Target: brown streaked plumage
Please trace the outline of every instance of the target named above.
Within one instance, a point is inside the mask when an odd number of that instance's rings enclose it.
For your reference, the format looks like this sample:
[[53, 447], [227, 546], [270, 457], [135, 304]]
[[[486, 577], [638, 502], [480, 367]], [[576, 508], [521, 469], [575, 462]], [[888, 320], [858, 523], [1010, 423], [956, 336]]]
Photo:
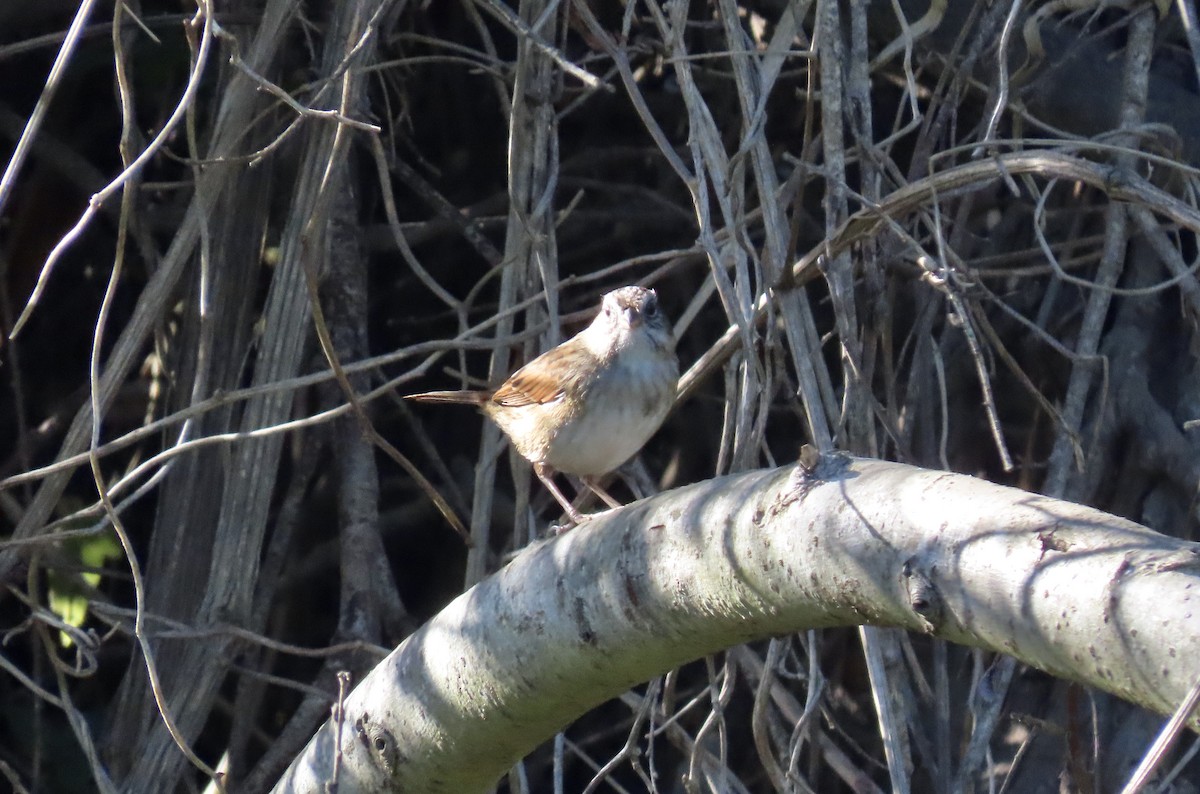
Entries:
[[575, 523], [584, 519], [551, 480], [555, 471], [576, 475], [610, 507], [621, 506], [599, 486], [599, 477], [617, 468], [640, 449], [661, 424], [673, 404], [678, 378], [678, 366], [669, 329], [653, 291], [631, 285], [608, 293], [603, 297], [600, 314], [587, 329], [520, 368], [495, 390], [437, 391], [406, 396], [415, 401], [476, 405], [500, 427]]

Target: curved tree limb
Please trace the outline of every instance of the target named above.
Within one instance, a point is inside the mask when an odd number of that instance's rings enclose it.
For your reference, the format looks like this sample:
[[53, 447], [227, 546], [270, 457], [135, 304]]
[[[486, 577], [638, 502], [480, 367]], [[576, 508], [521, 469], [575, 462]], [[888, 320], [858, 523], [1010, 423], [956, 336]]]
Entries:
[[[1170, 713], [1185, 696], [1200, 667], [1200, 637], [1194, 617], [1200, 602], [1200, 544], [1177, 540], [1101, 511], [960, 475], [832, 454], [811, 469], [795, 466], [725, 477], [669, 492], [592, 520], [564, 536], [532, 546], [506, 568], [458, 598], [382, 662], [347, 698], [341, 732], [338, 791], [484, 792], [519, 758], [579, 714], [656, 674], [717, 649], [805, 628], [863, 624], [895, 626], [1009, 654], [1045, 671], [1096, 686], [1162, 713]], [[326, 723], [277, 786], [276, 792], [316, 791], [329, 779], [334, 760], [335, 726]]]

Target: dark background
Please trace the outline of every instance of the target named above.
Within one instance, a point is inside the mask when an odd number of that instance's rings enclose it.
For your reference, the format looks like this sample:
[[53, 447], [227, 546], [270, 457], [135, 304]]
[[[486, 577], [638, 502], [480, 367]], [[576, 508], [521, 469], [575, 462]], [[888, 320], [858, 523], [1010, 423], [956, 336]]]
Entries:
[[[180, 453], [136, 478], [145, 488], [120, 514], [146, 584], [147, 631], [182, 730], [206, 764], [226, 763], [232, 790], [264, 790], [327, 714], [337, 669], [359, 676], [386, 650], [557, 517], [524, 468], [500, 453], [484, 532], [475, 499], [483, 420], [467, 408], [407, 407], [396, 394], [498, 379], [552, 342], [544, 296], [556, 296], [565, 336], [586, 324], [602, 291], [633, 282], [655, 286], [670, 318], [688, 317], [677, 346], [685, 370], [731, 325], [738, 309], [711, 291], [714, 248], [705, 246], [694, 197], [655, 141], [577, 2], [558, 7], [552, 41], [559, 52], [609, 86], [593, 92], [560, 71], [518, 99], [550, 118], [558, 155], [510, 123], [519, 46], [514, 30], [480, 1], [394, 3], [373, 22], [370, 46], [349, 60], [357, 81], [345, 115], [380, 127], [333, 143], [334, 121], [298, 115], [231, 62], [233, 39], [248, 62], [265, 33], [263, 2], [217, 2], [220, 28], [188, 115], [124, 191], [112, 194], [60, 256], [21, 334], [0, 348], [0, 539], [90, 529], [71, 541], [2, 546], [0, 771], [13, 786], [48, 792], [93, 790], [99, 767], [127, 790], [192, 790], [204, 781], [163, 734], [133, 631], [134, 579], [97, 498], [96, 476], [83, 458], [57, 478], [17, 476], [86, 450], [89, 362], [99, 328], [99, 369], [114, 371], [121, 338], [137, 359], [115, 378], [103, 414], [98, 476], [108, 486], [180, 439], [181, 421], [127, 435], [196, 404], [188, 439], [250, 430], [346, 404], [339, 385], [287, 379], [325, 371], [303, 280], [281, 283], [288, 261], [310, 268], [341, 364], [369, 361], [348, 383], [360, 394], [391, 384], [365, 404], [363, 417], [431, 482], [476, 534], [472, 554], [402, 464], [372, 444], [350, 412], [261, 440], [232, 439]], [[1200, 415], [1195, 276], [1170, 279], [1155, 238], [1195, 265], [1195, 233], [1149, 208], [1152, 234], [1099, 191], [1053, 171], [972, 185], [901, 214], [796, 287], [781, 275], [851, 214], [928, 175], [996, 152], [1052, 150], [1138, 174], [1194, 210], [1200, 122], [1196, 53], [1172, 4], [1146, 41], [1130, 33], [1141, 7], [1015, 19], [1006, 58], [998, 52], [1007, 8], [957, 2], [911, 53], [871, 63], [901, 31], [888, 4], [841, 3], [839, 28], [817, 30], [820, 11], [808, 6], [758, 128], [746, 124], [719, 4], [690, 2], [680, 62], [647, 5], [593, 0], [586, 5], [626, 57], [647, 110], [688, 168], [703, 130], [690, 123], [678, 68], [688, 69], [728, 156], [736, 215], [723, 216], [714, 186], [695, 192], [710, 210], [705, 233], [736, 236], [743, 253], [719, 262], [743, 305], [768, 289], [800, 288], [822, 341], [818, 351], [795, 351], [773, 312], [723, 367], [706, 374], [642, 453], [643, 482], [664, 489], [736, 470], [792, 461], [811, 436], [795, 364], [808, 355], [833, 389], [827, 429], [840, 449], [958, 471], [1095, 505], [1173, 535], [1196, 539], [1197, 432], [1184, 423]], [[0, 324], [10, 333], [53, 249], [122, 168], [122, 130], [132, 157], [145, 148], [180, 104], [194, 54], [190, 3], [132, 3], [120, 29], [129, 92], [117, 90], [112, 3], [100, 3], [84, 30], [0, 215]], [[966, 774], [982, 788], [990, 774], [1013, 791], [1113, 791], [1140, 757], [1161, 721], [1107, 696], [1025, 669], [1010, 688], [988, 762]], [[890, 788], [858, 634], [828, 631], [789, 640], [780, 676], [804, 703], [815, 657], [825, 684], [796, 768], [818, 792]], [[948, 791], [976, 715], [971, 686], [992, 660], [983, 653], [907, 636], [899, 663], [918, 791]], [[59, 0], [7, 0], [0, 8], [0, 158], [8, 164], [76, 8]], [[338, 107], [348, 1], [305, 4], [285, 22], [257, 73], [308, 107]], [[680, 724], [693, 739], [715, 707], [703, 690], [733, 681], [722, 730], [703, 740], [747, 791], [771, 791], [749, 732], [755, 678], [732, 653], [685, 667], [669, 680]], [[578, 792], [625, 743], [634, 711], [614, 701], [569, 727], [564, 790]], [[1145, 120], [1117, 136], [1130, 46], [1151, 62]], [[776, 29], [783, 4], [742, 2], [736, 28], [760, 55]], [[830, 68], [821, 35], [841, 42], [843, 129], [828, 129], [821, 68]], [[652, 760], [660, 791], [678, 791], [689, 745], [660, 737]], [[73, 594], [93, 604], [69, 648], [45, 610]], [[762, 205], [780, 210], [788, 228], [786, 262], [768, 262]], [[509, 163], [531, 163], [533, 187], [553, 185], [549, 204], [510, 193]], [[745, 142], [767, 145], [781, 193], [763, 196]], [[550, 745], [524, 762], [529, 791], [554, 790]], [[530, 298], [513, 316], [514, 343], [490, 329], [432, 348]], [[289, 339], [302, 346], [289, 374], [272, 374], [264, 352]], [[1004, 470], [983, 403], [982, 368], [1013, 468]], [[954, 267], [946, 288], [921, 271], [920, 249]], [[313, 190], [314, 152], [328, 153], [335, 177], [325, 193]], [[247, 122], [232, 131], [220, 116], [240, 83]], [[281, 403], [261, 416], [247, 387], [273, 383]], [[775, 713], [770, 724], [784, 765], [794, 726]], [[1008, 79], [991, 149], [973, 152]], [[452, 303], [442, 300], [400, 253], [398, 235]], [[1124, 292], [1093, 306], [1106, 266]], [[611, 776], [628, 791], [648, 788], [627, 763]], [[544, 261], [513, 257], [515, 234], [528, 236]], [[286, 288], [302, 311], [274, 316], [268, 308]], [[305, 655], [254, 640], [258, 636], [329, 653]], [[1057, 438], [1074, 438], [1079, 454], [1052, 455]], [[1044, 58], [1030, 56], [1029, 29], [1040, 29]], [[843, 173], [829, 160], [831, 138], [847, 158]], [[1037, 228], [1069, 277], [1054, 273]], [[192, 211], [206, 231], [181, 235]], [[927, 9], [905, 3], [910, 25]], [[120, 250], [120, 278], [104, 302]], [[935, 703], [928, 681], [947, 680]]]

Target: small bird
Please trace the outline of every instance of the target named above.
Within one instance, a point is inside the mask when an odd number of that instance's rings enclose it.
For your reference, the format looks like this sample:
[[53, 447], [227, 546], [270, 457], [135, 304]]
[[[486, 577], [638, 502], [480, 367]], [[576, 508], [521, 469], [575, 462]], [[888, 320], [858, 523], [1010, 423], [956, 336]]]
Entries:
[[603, 295], [599, 314], [587, 329], [522, 366], [495, 390], [437, 391], [408, 395], [407, 400], [477, 405], [506, 434], [520, 454], [532, 463], [535, 473], [576, 525], [585, 519], [553, 482], [554, 472], [576, 475], [612, 509], [622, 506], [599, 486], [599, 476], [609, 473], [636, 454], [661, 425], [674, 403], [678, 378], [678, 364], [670, 331], [654, 290], [629, 285]]

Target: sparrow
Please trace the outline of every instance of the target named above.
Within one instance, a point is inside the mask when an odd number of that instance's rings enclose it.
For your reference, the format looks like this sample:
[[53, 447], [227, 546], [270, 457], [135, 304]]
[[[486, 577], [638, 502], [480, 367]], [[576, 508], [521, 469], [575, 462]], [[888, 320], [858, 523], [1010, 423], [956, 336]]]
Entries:
[[420, 402], [474, 404], [504, 432], [519, 453], [533, 465], [533, 470], [575, 525], [586, 519], [553, 483], [555, 472], [577, 476], [611, 508], [622, 506], [599, 485], [601, 476], [614, 470], [637, 453], [661, 425], [674, 403], [679, 373], [672, 336], [654, 290], [629, 285], [603, 295], [598, 316], [586, 329], [520, 368], [495, 390], [436, 391], [409, 395], [405, 398]]

